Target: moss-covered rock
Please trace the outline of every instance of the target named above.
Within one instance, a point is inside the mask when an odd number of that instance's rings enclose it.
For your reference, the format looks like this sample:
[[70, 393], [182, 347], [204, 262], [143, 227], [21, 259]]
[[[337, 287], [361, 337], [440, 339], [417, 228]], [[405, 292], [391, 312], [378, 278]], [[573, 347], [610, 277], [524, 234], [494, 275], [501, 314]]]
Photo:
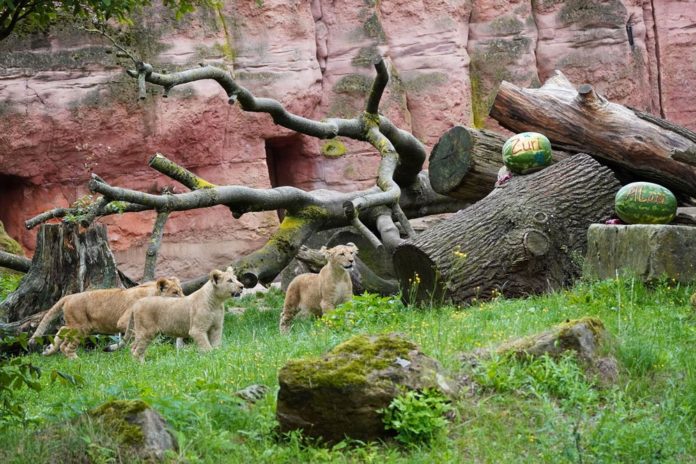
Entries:
[[104, 431], [110, 433], [117, 442], [125, 446], [132, 447], [144, 458], [151, 458], [162, 459], [166, 451], [177, 447], [175, 439], [167, 429], [167, 424], [161, 416], [144, 402], [140, 400], [112, 400], [88, 412], [89, 417], [102, 424]]
[[339, 345], [323, 356], [289, 361], [279, 372], [280, 390], [278, 394], [277, 415], [282, 432], [300, 429], [307, 435], [321, 438], [330, 442], [339, 441], [346, 436], [362, 440], [373, 440], [391, 435], [384, 428], [381, 415], [377, 411], [388, 406], [394, 398], [404, 391], [432, 388], [450, 396], [456, 394], [456, 387], [443, 373], [439, 363], [420, 352], [419, 347], [399, 334], [386, 334], [376, 336], [358, 335]]
[[24, 256], [24, 252], [20, 244], [9, 235], [4, 228], [4, 224], [0, 220], [0, 250], [5, 252], [17, 255]]
[[579, 319], [569, 320], [554, 327], [550, 330], [506, 343], [496, 349], [497, 353], [512, 353], [519, 356], [537, 356], [546, 355], [557, 357], [569, 350], [575, 351], [580, 359], [587, 361], [593, 361], [607, 339], [607, 334], [602, 321], [594, 317], [585, 317]]

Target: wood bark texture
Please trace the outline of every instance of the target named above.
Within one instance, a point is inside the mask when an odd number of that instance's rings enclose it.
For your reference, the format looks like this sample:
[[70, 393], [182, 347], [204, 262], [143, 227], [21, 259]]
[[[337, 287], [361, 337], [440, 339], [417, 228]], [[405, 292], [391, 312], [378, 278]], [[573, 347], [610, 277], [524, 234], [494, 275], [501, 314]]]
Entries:
[[587, 153], [612, 165], [618, 166], [632, 173], [636, 178], [655, 182], [685, 196], [696, 196], [696, 134], [688, 130], [663, 121], [657, 123], [658, 118], [649, 118], [624, 106], [608, 101], [586, 83], [576, 88], [557, 70], [556, 75], [551, 78], [539, 89], [524, 89], [507, 82], [501, 84], [490, 113], [502, 126], [514, 132], [535, 131], [545, 134], [553, 145], [568, 151]]
[[[473, 203], [481, 199], [487, 195], [494, 189], [497, 178], [498, 172], [503, 165], [502, 158], [502, 148], [508, 137], [490, 131], [473, 129], [460, 126], [456, 126], [443, 134], [433, 149], [429, 159], [429, 176], [432, 187], [437, 193]], [[554, 162], [567, 158], [569, 154], [559, 150], [553, 150], [553, 157]]]
[[456, 304], [465, 304], [474, 299], [489, 299], [498, 291], [509, 298], [539, 293], [571, 284], [581, 271], [578, 259], [585, 253], [587, 228], [591, 223], [603, 221], [611, 216], [616, 192], [620, 185], [611, 171], [587, 155], [579, 154], [533, 174], [514, 177], [479, 202], [453, 215], [397, 248], [394, 254], [394, 267], [406, 302], [438, 304], [449, 299]]
[[30, 268], [21, 281], [19, 287], [0, 304], [0, 318], [8, 322], [19, 321], [40, 311], [48, 309], [62, 296], [90, 289], [117, 287], [121, 285], [113, 255], [108, 246], [106, 227], [100, 224], [94, 224], [82, 232], [76, 224], [63, 223], [59, 224], [42, 224], [37, 237], [37, 245]]

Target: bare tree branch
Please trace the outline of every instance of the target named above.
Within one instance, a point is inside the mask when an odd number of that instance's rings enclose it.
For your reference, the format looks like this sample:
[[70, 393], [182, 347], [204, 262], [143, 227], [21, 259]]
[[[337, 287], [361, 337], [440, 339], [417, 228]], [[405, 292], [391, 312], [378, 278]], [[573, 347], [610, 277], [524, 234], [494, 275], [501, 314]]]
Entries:
[[31, 265], [31, 260], [22, 256], [0, 251], [0, 267], [2, 267], [25, 273], [28, 271]]
[[146, 254], [143, 278], [144, 282], [149, 281], [154, 279], [155, 275], [158, 253], [160, 247], [166, 221], [169, 215], [169, 211], [159, 211], [155, 220], [153, 227], [153, 231], [150, 238], [148, 248]]
[[386, 66], [382, 58], [374, 64], [377, 72], [377, 75], [373, 83], [366, 106], [366, 112], [374, 115], [378, 114], [379, 105], [381, 98], [389, 79], [388, 70], [387, 72]]

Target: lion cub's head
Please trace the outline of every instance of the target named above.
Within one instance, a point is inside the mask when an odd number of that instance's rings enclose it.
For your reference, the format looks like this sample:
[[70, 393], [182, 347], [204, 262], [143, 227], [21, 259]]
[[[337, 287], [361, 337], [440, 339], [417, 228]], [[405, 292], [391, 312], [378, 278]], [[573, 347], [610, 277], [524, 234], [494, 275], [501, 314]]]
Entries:
[[339, 266], [346, 270], [350, 271], [353, 267], [356, 255], [358, 251], [357, 246], [352, 243], [348, 243], [345, 245], [339, 245], [329, 249], [322, 247], [321, 251], [324, 253], [330, 265], [335, 266]]
[[238, 281], [233, 268], [229, 266], [225, 271], [215, 270], [210, 272], [209, 279], [213, 286], [216, 295], [226, 298], [240, 296], [244, 287], [242, 283]]
[[183, 297], [184, 293], [180, 283], [179, 279], [175, 277], [169, 278], [159, 278], [156, 282], [157, 296], [172, 297]]

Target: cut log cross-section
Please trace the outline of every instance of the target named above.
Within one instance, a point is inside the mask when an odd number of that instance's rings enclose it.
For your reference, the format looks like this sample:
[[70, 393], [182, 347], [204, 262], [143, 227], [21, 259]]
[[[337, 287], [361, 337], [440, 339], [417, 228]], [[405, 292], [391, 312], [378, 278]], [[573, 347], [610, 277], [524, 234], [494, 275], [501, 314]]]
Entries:
[[[502, 148], [507, 139], [505, 136], [489, 131], [455, 126], [442, 135], [432, 151], [429, 160], [429, 176], [432, 187], [437, 193], [466, 201], [474, 202], [480, 200], [493, 190], [497, 179], [498, 172], [503, 165], [502, 158]], [[553, 154], [554, 162], [567, 158], [570, 154], [554, 149]]]
[[394, 254], [394, 266], [404, 298], [413, 302], [438, 303], [449, 300], [456, 304], [464, 304], [475, 298], [486, 299], [498, 292], [510, 297], [534, 294], [568, 285], [580, 274], [579, 258], [585, 253], [587, 228], [592, 223], [607, 219], [613, 211], [614, 196], [620, 185], [610, 169], [601, 165], [588, 155], [578, 154], [534, 174], [515, 177], [475, 204], [455, 214], [398, 247]]
[[576, 89], [561, 72], [556, 71], [556, 75], [551, 78], [539, 89], [524, 89], [507, 82], [501, 83], [490, 114], [504, 127], [514, 132], [533, 131], [540, 132], [547, 136], [554, 146], [567, 151], [587, 153], [611, 165], [626, 171], [636, 178], [658, 183], [684, 196], [696, 196], [696, 133], [662, 120], [608, 101], [587, 84], [581, 85]]

